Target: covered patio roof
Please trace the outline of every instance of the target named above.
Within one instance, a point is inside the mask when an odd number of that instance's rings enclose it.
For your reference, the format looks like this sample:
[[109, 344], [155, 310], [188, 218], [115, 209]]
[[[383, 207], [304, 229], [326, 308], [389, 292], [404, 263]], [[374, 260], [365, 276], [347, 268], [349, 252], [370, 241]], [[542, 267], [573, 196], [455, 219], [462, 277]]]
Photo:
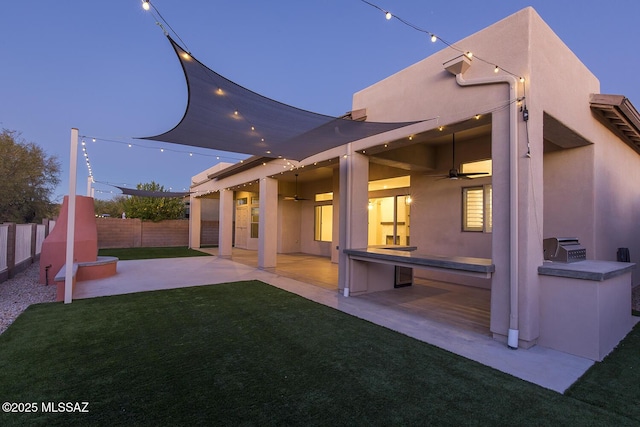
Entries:
[[247, 89], [229, 80], [208, 68], [183, 49], [172, 38], [168, 38], [179, 59], [185, 75], [188, 89], [188, 101], [186, 111], [181, 121], [172, 129], [162, 134], [143, 138], [147, 139], [266, 157], [302, 160], [312, 155], [364, 138], [419, 122], [382, 123], [353, 120], [349, 116], [335, 117], [320, 114], [293, 107], [268, 98]]

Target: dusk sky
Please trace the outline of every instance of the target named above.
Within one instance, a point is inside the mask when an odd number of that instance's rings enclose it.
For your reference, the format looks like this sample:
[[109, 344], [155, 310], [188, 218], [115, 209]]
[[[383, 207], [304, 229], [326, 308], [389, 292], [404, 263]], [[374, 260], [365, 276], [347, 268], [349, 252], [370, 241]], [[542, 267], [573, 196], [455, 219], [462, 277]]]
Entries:
[[[2, 0], [0, 14], [0, 128], [19, 131], [25, 140], [39, 144], [48, 154], [57, 156], [62, 165], [62, 182], [54, 195], [57, 202], [68, 192], [70, 129], [75, 126], [84, 135], [95, 180], [134, 187], [138, 183], [154, 181], [177, 192], [188, 188], [191, 177], [221, 160], [236, 163], [243, 155], [135, 139], [131, 138], [160, 134], [174, 127], [183, 115], [187, 99], [185, 79], [176, 56], [153, 17], [141, 8], [141, 0], [63, 0]], [[442, 42], [431, 43], [427, 36], [394, 19], [387, 21], [381, 12], [359, 0], [283, 0], [277, 1], [151, 0], [198, 60], [239, 84], [268, 97], [304, 109], [336, 116], [351, 110], [352, 94], [446, 47]], [[464, 1], [374, 0], [374, 4], [453, 43], [525, 7], [532, 6], [563, 41], [600, 80], [601, 93], [625, 95], [640, 110], [640, 60], [638, 54], [640, 0], [583, 1], [519, 0]], [[79, 154], [78, 194], [86, 194], [87, 168]], [[97, 198], [109, 198], [120, 191], [105, 184], [95, 184]]]

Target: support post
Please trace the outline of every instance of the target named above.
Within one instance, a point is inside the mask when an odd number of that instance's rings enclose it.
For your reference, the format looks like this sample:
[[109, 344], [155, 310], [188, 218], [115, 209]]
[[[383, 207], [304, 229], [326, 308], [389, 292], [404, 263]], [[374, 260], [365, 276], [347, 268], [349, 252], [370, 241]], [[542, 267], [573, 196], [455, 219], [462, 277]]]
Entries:
[[234, 199], [234, 194], [232, 190], [224, 190], [220, 190], [219, 221], [219, 235], [218, 256], [221, 257], [231, 258], [232, 254], [233, 238], [233, 221]]
[[70, 164], [68, 206], [67, 231], [65, 266], [65, 280], [64, 303], [67, 304], [72, 302], [73, 279], [74, 246], [75, 232], [76, 182], [77, 174], [78, 136], [78, 128], [71, 128], [70, 153]]
[[277, 245], [278, 191], [278, 180], [269, 177], [260, 179], [259, 191], [260, 193], [259, 218], [259, 237], [258, 260], [258, 267], [262, 269], [267, 268], [275, 268], [277, 264]]

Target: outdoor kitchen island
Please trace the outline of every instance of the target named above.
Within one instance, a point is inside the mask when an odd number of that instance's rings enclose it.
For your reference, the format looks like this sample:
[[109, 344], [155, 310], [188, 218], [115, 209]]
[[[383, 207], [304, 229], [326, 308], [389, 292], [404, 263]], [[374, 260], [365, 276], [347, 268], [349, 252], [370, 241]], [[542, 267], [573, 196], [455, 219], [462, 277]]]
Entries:
[[597, 361], [602, 360], [627, 334], [635, 324], [631, 311], [631, 295], [632, 291], [631, 270], [635, 267], [635, 263], [589, 260], [568, 263], [546, 262], [538, 268], [540, 283], [540, 332], [537, 344]]

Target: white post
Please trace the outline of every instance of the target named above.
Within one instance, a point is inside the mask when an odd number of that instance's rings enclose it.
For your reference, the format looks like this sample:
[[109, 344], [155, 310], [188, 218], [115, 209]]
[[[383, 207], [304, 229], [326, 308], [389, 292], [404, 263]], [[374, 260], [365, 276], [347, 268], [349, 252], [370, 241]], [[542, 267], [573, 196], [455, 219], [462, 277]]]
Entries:
[[65, 281], [64, 304], [72, 303], [73, 277], [74, 246], [75, 232], [76, 189], [78, 142], [78, 128], [71, 128], [70, 155], [70, 165], [69, 184], [68, 207], [67, 232], [65, 267]]
[[88, 176], [87, 181], [87, 194], [86, 192], [87, 197], [92, 197], [93, 195], [92, 188], [92, 184], [93, 180], [91, 176]]

